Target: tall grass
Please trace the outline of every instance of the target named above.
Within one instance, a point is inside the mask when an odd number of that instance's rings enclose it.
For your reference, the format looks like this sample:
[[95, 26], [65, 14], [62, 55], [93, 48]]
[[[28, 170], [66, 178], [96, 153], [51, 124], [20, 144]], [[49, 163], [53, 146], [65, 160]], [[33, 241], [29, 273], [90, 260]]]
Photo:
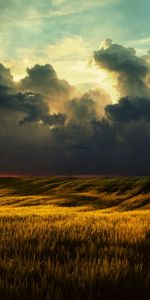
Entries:
[[[5, 182], [0, 181], [1, 204], [0, 209], [0, 300], [15, 299], [50, 300], [81, 299], [120, 300], [129, 299], [146, 300], [150, 299], [150, 212], [148, 208], [149, 202], [141, 206], [141, 201], [149, 198], [148, 189], [143, 190], [143, 186], [148, 186], [148, 179], [109, 179], [56, 179], [16, 179], [15, 183], [10, 179]], [[55, 183], [55, 187], [49, 187]], [[123, 188], [128, 182], [128, 186]]]

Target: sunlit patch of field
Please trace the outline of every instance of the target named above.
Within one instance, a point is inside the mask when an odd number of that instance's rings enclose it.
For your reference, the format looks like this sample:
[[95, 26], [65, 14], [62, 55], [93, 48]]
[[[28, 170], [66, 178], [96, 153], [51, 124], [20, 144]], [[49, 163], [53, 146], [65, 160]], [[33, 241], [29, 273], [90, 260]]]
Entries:
[[0, 178], [0, 299], [29, 299], [42, 300], [89, 299], [110, 300], [135, 299], [146, 300], [150, 299], [150, 182], [150, 178], [140, 178], [136, 177], [126, 178], [91, 178], [64, 177], [60, 178]]

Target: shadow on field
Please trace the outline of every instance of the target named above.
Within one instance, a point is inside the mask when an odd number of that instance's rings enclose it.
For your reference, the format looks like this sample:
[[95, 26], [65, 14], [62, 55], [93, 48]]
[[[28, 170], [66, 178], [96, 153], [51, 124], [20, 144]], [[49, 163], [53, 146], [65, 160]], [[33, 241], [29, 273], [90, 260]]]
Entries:
[[114, 207], [120, 211], [124, 211], [138, 209], [146, 209], [150, 208], [150, 177], [41, 177], [19, 177], [17, 178], [0, 178], [0, 196], [1, 198], [0, 205], [5, 205], [5, 198], [7, 206], [8, 205], [27, 206], [42, 205], [48, 205], [53, 203], [61, 207], [73, 207], [88, 206], [94, 210], [104, 209]]
[[65, 197], [57, 203], [58, 206], [65, 207], [72, 207], [87, 206], [91, 206], [92, 209], [96, 210], [109, 208], [117, 205], [118, 203], [119, 202], [115, 199], [114, 199], [111, 201], [106, 201], [102, 196], [98, 195], [80, 194], [76, 194], [78, 193], [74, 194], [65, 195]]

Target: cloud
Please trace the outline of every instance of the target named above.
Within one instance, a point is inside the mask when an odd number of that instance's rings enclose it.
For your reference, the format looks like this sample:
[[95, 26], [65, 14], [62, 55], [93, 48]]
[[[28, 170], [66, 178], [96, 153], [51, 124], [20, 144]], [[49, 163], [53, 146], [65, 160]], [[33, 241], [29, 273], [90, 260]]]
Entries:
[[111, 39], [107, 39], [103, 41], [102, 41], [99, 48], [101, 50], [105, 50], [112, 46], [112, 40]]
[[82, 3], [78, 0], [74, 1], [64, 0], [55, 0], [53, 1], [52, 2], [53, 6], [49, 11], [49, 16], [64, 16], [72, 14], [74, 14], [90, 10], [91, 9], [98, 7], [104, 7], [117, 4], [121, 1], [119, 0], [97, 0], [93, 1], [87, 0], [83, 0]]
[[9, 68], [7, 68], [2, 64], [0, 64], [0, 85], [3, 86], [7, 86], [11, 87], [13, 84], [13, 76], [12, 76]]
[[127, 98], [122, 98], [119, 102], [113, 105], [110, 105], [106, 106], [105, 110], [106, 114], [110, 120], [127, 123], [128, 122], [137, 121], [141, 119], [145, 120], [149, 122], [150, 122], [150, 98], [142, 98], [138, 97], [134, 98], [126, 97]]
[[99, 119], [103, 117], [105, 112], [105, 106], [111, 103], [111, 99], [110, 97], [104, 90], [100, 89], [96, 89], [94, 90], [90, 90], [85, 93], [78, 98], [73, 99], [67, 103], [66, 110], [68, 114], [68, 120], [72, 123], [81, 124], [85, 127], [89, 124], [90, 124], [91, 121]]
[[47, 98], [43, 97], [49, 93], [51, 98], [56, 93], [58, 98], [62, 91], [67, 99], [68, 95], [68, 91], [70, 87], [66, 81], [62, 81], [58, 79], [56, 74], [54, 70], [50, 65], [42, 66], [37, 65], [33, 68], [28, 70], [29, 76], [22, 81], [20, 85], [24, 85], [24, 91], [17, 91], [17, 85], [14, 84], [12, 76], [10, 70], [6, 68], [1, 64], [0, 67], [0, 107], [1, 111], [3, 110], [2, 114], [6, 115], [14, 113], [15, 114], [19, 113], [20, 118], [19, 122], [20, 126], [22, 124], [41, 121], [42, 123], [51, 125], [62, 124], [65, 122], [65, 115], [60, 113], [56, 114], [50, 114], [50, 107]]
[[0, 89], [0, 109], [3, 110], [3, 114], [9, 115], [9, 113], [15, 113], [13, 114], [21, 113], [20, 116], [19, 124], [22, 125], [26, 123], [35, 122], [41, 121], [42, 123], [51, 125], [62, 124], [63, 124], [65, 120], [65, 116], [62, 114], [55, 114], [51, 115], [49, 109], [49, 107], [47, 103], [40, 94], [26, 93], [10, 93], [8, 88], [2, 87]]
[[149, 71], [149, 66], [143, 57], [137, 57], [136, 52], [133, 48], [126, 48], [117, 44], [113, 44], [109, 39], [102, 43], [101, 48], [97, 51], [94, 52], [94, 61], [98, 67], [104, 69], [109, 72], [115, 77], [117, 78], [117, 88], [121, 96], [127, 96], [125, 95], [134, 96], [145, 96], [149, 95], [149, 91], [145, 83], [146, 77]]
[[128, 48], [112, 43], [110, 39], [100, 44], [100, 49], [94, 52], [94, 58], [98, 68], [103, 68], [118, 79], [116, 89], [119, 89], [120, 97], [117, 103], [112, 104], [111, 100], [106, 91], [99, 89], [90, 89], [83, 93], [78, 93], [74, 92], [74, 88], [65, 80], [61, 80], [57, 75], [54, 68], [50, 64], [42, 65], [37, 65], [27, 69], [27, 76], [18, 83], [14, 83], [10, 71], [1, 64], [0, 71], [0, 139], [1, 143], [0, 154], [0, 158], [1, 172], [15, 172], [25, 174], [43, 175], [66, 174], [101, 174], [136, 175], [146, 175], [150, 174], [150, 159], [149, 155], [150, 149], [150, 111], [149, 76], [149, 56], [141, 57], [137, 56], [134, 49]]
[[23, 79], [22, 78], [20, 88], [25, 91], [32, 91], [36, 93], [40, 93], [42, 95], [52, 101], [59, 101], [59, 105], [61, 101], [65, 101], [71, 98], [75, 92], [75, 88], [69, 85], [69, 83], [65, 80], [61, 80], [58, 78], [56, 73], [52, 66], [48, 64], [44, 65], [36, 65], [32, 68], [28, 69], [27, 70], [28, 75]]
[[57, 71], [60, 77], [65, 78], [79, 89], [83, 91], [83, 92], [88, 89], [92, 88], [99, 87], [103, 80], [104, 80], [105, 76], [104, 72], [100, 73], [94, 66], [89, 67], [88, 62], [89, 57], [91, 54], [91, 46], [80, 36], [75, 35], [71, 35], [55, 42], [56, 43], [50, 44], [46, 48], [44, 52], [45, 60], [49, 61], [53, 61], [53, 65]]
[[73, 85], [80, 86], [88, 83], [92, 87], [96, 86], [95, 80], [99, 81], [97, 85], [98, 86], [101, 79], [98, 71], [94, 67], [90, 69], [87, 65], [87, 59], [91, 53], [91, 49], [89, 44], [80, 36], [75, 35], [71, 35], [60, 39], [58, 39], [54, 42], [49, 43], [48, 45], [41, 48], [36, 48], [20, 47], [16, 49], [16, 55], [17, 59], [11, 58], [7, 59], [3, 57], [3, 64], [8, 65], [11, 69], [15, 80], [18, 81], [26, 75], [26, 69], [32, 69], [34, 65], [38, 64], [41, 65], [46, 65], [48, 61], [53, 63], [53, 67], [57, 72], [57, 76], [60, 78], [64, 78], [69, 81]]
[[[32, 1], [28, 0], [20, 2], [19, 0], [7, 0], [0, 4], [0, 14], [1, 18], [0, 22], [3, 30], [9, 27], [19, 25], [23, 28], [29, 28], [32, 23], [36, 21], [40, 21], [42, 19], [46, 19], [51, 17], [55, 17], [66, 16], [71, 14], [75, 14], [89, 10], [93, 8], [100, 7], [104, 7], [120, 3], [120, 0], [96, 0], [92, 2], [89, 0], [83, 0], [82, 3], [78, 0], [68, 1], [70, 0], [52, 0], [44, 2], [37, 0]], [[18, 13], [21, 19], [17, 18]], [[34, 27], [33, 30], [37, 30]]]
[[82, 126], [86, 127], [89, 122], [94, 119], [98, 117], [96, 109], [96, 104], [92, 98], [87, 95], [83, 95], [82, 97], [78, 99], [76, 98], [72, 100], [68, 103], [69, 118], [69, 122], [74, 123], [72, 124], [77, 124], [77, 126], [82, 124]]
[[[30, 173], [30, 172], [35, 174], [55, 172], [56, 171], [61, 173], [77, 171], [79, 167], [86, 169], [86, 161], [81, 158], [84, 154], [88, 159], [91, 155], [88, 149], [91, 141], [91, 150], [95, 142], [93, 137], [94, 131], [93, 123], [99, 120], [100, 114], [104, 109], [105, 103], [110, 103], [110, 98], [103, 90], [91, 90], [80, 97], [71, 99], [68, 98], [68, 90], [72, 87], [65, 81], [59, 80], [53, 67], [49, 65], [41, 66], [37, 65], [28, 70], [28, 75], [13, 89], [6, 86], [1, 87], [0, 92], [0, 112], [1, 118], [0, 133], [0, 137], [2, 145], [1, 152], [1, 157], [3, 157], [3, 162], [1, 165], [2, 170], [7, 171], [7, 163], [5, 167], [4, 162], [8, 161], [10, 171]], [[54, 102], [48, 100], [53, 98], [56, 93], [58, 104], [60, 99], [58, 89], [63, 90], [64, 95], [64, 99], [67, 99], [64, 106], [65, 112], [56, 113], [52, 113]], [[64, 165], [59, 157], [60, 151], [64, 158]], [[28, 164], [28, 158], [32, 159], [32, 164]], [[32, 151], [37, 151], [33, 158]], [[39, 164], [39, 157], [43, 164]], [[61, 89], [64, 84], [66, 89]], [[26, 160], [26, 164], [22, 163]], [[9, 150], [9, 158], [8, 155], [8, 148]], [[47, 127], [49, 130], [47, 133]]]

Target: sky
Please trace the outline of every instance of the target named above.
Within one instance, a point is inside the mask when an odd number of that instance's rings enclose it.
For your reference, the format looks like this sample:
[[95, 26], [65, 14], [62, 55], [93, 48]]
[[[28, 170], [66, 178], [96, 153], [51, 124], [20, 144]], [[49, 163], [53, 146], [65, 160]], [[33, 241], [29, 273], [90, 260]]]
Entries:
[[80, 174], [91, 175], [150, 175], [150, 81], [150, 36], [149, 31], [150, 21], [149, 17], [150, 5], [150, 0], [81, 0], [21, 0], [6, 0], [0, 2], [0, 99], [0, 175], [76, 175]]

